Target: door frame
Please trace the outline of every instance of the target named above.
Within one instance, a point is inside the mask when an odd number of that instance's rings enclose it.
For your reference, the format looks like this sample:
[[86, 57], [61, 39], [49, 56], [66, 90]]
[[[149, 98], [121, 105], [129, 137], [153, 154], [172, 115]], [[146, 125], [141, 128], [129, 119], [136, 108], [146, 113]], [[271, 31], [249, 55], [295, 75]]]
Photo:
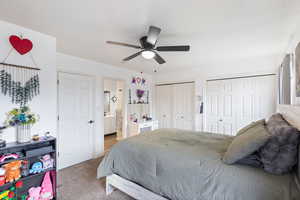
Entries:
[[[64, 71], [57, 71], [57, 124], [57, 157], [59, 162], [59, 157], [60, 151], [59, 147], [60, 139], [59, 120], [59, 113], [60, 115], [59, 106], [59, 75], [62, 74], [67, 74], [72, 75], [83, 76], [88, 77], [92, 79], [92, 100], [91, 98], [92, 106], [91, 104], [92, 108], [91, 107], [92, 113], [91, 113], [94, 123], [94, 124], [91, 128], [91, 133], [93, 141], [96, 137], [95, 130], [96, 124], [100, 123], [96, 121], [96, 111], [95, 107], [96, 95], [95, 97], [96, 91], [96, 77], [91, 75], [80, 73], [76, 73]], [[91, 157], [94, 158], [98, 157], [97, 156], [96, 151], [96, 146], [94, 142], [92, 144], [92, 153]], [[58, 169], [61, 169], [58, 161], [57, 166], [58, 164]]]
[[[128, 133], [127, 126], [128, 121], [127, 120], [127, 112], [128, 97], [128, 93], [125, 91], [128, 91], [128, 87], [127, 80], [125, 79], [118, 78], [107, 76], [103, 76], [102, 79], [102, 85], [103, 85], [102, 89], [102, 93], [104, 93], [104, 80], [106, 79], [110, 79], [116, 81], [122, 81], [124, 85], [123, 86], [123, 97], [122, 107], [123, 111], [122, 112], [123, 117], [122, 128], [122, 138], [117, 138], [121, 140], [126, 139], [128, 135], [126, 134]], [[103, 116], [103, 151], [105, 154], [104, 147], [104, 135], [105, 137], [104, 128], [104, 114]], [[103, 101], [103, 105], [104, 107], [104, 103]], [[104, 113], [104, 110], [103, 111]]]
[[[123, 95], [122, 110], [123, 108], [122, 115], [123, 119], [122, 124], [122, 137], [116, 139], [121, 140], [127, 138], [128, 135], [126, 134], [128, 133], [127, 128], [127, 108], [128, 100], [127, 96], [128, 86], [127, 81], [124, 79], [116, 78], [107, 76], [103, 76], [105, 77], [102, 77], [103, 88], [101, 89], [103, 90], [102, 93], [104, 93], [104, 83], [105, 79], [110, 79], [116, 81], [122, 81], [123, 83]], [[104, 128], [104, 116], [103, 119], [103, 151], [104, 149], [104, 142], [105, 137]], [[104, 101], [103, 104], [104, 106]], [[104, 110], [103, 111], [104, 113]]]

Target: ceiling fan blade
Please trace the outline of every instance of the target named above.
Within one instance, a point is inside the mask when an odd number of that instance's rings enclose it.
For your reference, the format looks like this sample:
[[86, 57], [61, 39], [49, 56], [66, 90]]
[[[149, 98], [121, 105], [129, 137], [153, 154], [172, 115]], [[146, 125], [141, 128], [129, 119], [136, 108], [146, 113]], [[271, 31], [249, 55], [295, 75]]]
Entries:
[[143, 51], [139, 51], [141, 52], [138, 52], [128, 57], [123, 59], [123, 61], [128, 61], [140, 55]]
[[154, 26], [150, 26], [149, 29], [147, 37], [147, 42], [153, 45], [155, 45], [158, 39], [159, 33], [160, 35], [161, 29], [159, 28]]
[[157, 53], [156, 52], [154, 58], [159, 64], [163, 64], [167, 62]]
[[155, 49], [158, 51], [188, 51], [190, 50], [190, 46], [188, 45], [185, 45], [181, 46], [160, 46]]
[[106, 43], [116, 45], [128, 47], [136, 48], [137, 49], [141, 49], [141, 47], [136, 45], [133, 45], [125, 43], [112, 41], [106, 41]]

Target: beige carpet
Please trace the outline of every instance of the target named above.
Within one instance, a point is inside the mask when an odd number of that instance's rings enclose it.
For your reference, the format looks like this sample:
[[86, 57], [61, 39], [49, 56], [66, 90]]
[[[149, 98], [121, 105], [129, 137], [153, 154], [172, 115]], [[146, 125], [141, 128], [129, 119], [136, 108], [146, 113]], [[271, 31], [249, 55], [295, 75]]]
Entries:
[[119, 191], [115, 191], [110, 195], [106, 197], [105, 190], [105, 179], [96, 180], [96, 170], [100, 162], [100, 158], [95, 160], [91, 160], [68, 168], [61, 170], [58, 174], [58, 200], [132, 200], [134, 199]]

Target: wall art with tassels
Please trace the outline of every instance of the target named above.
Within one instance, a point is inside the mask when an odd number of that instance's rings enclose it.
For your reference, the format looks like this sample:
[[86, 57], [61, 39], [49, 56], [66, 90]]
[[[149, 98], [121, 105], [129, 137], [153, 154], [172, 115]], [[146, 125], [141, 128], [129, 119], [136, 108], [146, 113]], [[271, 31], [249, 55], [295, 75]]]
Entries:
[[[10, 44], [11, 42], [12, 47], [8, 54], [0, 64], [0, 89], [2, 94], [10, 97], [12, 103], [17, 105], [24, 106], [40, 93], [39, 69], [30, 51], [32, 50], [33, 46], [32, 41], [13, 35], [9, 37]], [[28, 53], [30, 54], [30, 57], [35, 67], [17, 65], [13, 64], [6, 63], [6, 61], [13, 50], [16, 50], [20, 55], [24, 55]]]

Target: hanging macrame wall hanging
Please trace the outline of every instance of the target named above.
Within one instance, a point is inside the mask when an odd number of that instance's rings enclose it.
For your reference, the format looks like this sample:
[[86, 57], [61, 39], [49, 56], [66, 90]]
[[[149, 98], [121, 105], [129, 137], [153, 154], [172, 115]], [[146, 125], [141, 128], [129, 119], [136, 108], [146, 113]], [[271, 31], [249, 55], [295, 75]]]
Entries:
[[30, 52], [30, 57], [35, 67], [24, 66], [5, 63], [14, 48], [19, 54], [24, 55], [31, 51], [33, 46], [30, 40], [21, 38], [17, 36], [11, 36], [10, 41], [12, 48], [7, 55], [4, 60], [0, 64], [0, 79], [1, 93], [6, 96], [9, 96], [13, 104], [19, 104], [20, 106], [24, 106], [40, 93], [39, 69], [31, 53]]

